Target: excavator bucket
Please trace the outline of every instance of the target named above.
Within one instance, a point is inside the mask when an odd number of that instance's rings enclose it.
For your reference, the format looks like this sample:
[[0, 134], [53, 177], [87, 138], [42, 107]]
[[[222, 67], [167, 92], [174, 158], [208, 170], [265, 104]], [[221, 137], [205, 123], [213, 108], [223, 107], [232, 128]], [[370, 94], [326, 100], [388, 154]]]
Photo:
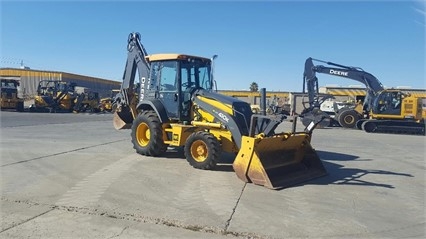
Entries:
[[295, 185], [312, 179], [326, 175], [327, 173], [321, 161], [310, 143], [310, 134], [304, 133], [292, 133], [276, 135], [271, 137], [260, 138], [256, 137], [243, 136], [241, 148], [233, 164], [234, 170], [239, 178], [245, 182], [251, 182], [255, 184], [264, 186], [271, 189], [280, 189]]
[[133, 121], [133, 116], [130, 110], [130, 108], [126, 107], [119, 107], [121, 108], [117, 108], [114, 112], [113, 121], [114, 128], [118, 130], [123, 129], [127, 129], [131, 128], [131, 125]]

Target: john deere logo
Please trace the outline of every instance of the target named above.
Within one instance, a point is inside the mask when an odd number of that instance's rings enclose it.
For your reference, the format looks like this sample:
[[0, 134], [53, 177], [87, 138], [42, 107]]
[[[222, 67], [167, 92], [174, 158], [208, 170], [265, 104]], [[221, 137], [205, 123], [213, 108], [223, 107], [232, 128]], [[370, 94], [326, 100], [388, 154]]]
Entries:
[[348, 76], [348, 72], [335, 70], [331, 69], [330, 72], [330, 74], [342, 76]]

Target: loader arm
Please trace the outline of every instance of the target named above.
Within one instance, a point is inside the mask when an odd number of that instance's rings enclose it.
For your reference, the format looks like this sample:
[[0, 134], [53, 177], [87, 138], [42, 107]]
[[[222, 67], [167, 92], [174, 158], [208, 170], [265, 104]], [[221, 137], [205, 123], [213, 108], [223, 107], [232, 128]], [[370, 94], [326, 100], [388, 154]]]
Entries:
[[[192, 96], [192, 101], [196, 105], [212, 115], [219, 121], [220, 121], [223, 127], [231, 132], [233, 140], [238, 149], [241, 149], [242, 136], [248, 136], [253, 137], [261, 133], [264, 136], [270, 136], [274, 135], [274, 131], [278, 125], [282, 122], [283, 118], [279, 118], [273, 119], [269, 117], [263, 117], [260, 115], [253, 115], [249, 104], [245, 102], [237, 100], [234, 98], [230, 97], [203, 89], [197, 89]], [[233, 114], [229, 114], [225, 110], [205, 102], [198, 96], [205, 98], [213, 99], [216, 102], [221, 102], [228, 105], [231, 105]]]

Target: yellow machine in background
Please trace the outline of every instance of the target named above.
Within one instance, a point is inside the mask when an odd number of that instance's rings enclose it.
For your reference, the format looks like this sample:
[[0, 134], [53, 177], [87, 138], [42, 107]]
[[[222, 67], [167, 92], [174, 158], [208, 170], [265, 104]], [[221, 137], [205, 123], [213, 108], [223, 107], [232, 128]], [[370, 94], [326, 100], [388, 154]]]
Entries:
[[24, 99], [18, 97], [18, 88], [19, 84], [20, 84], [18, 80], [10, 79], [3, 79], [2, 77], [1, 82], [1, 92], [0, 105], [0, 109], [12, 109], [20, 112], [24, 111]]
[[363, 129], [367, 132], [386, 132], [407, 133], [425, 135], [425, 122], [422, 116], [422, 99], [418, 97], [415, 97], [410, 94], [395, 89], [389, 89], [379, 92], [374, 100], [371, 108], [368, 114], [368, 119], [361, 119], [356, 122], [356, 127], [359, 129]]
[[101, 112], [112, 112], [113, 108], [113, 98], [114, 98], [116, 94], [120, 92], [120, 90], [112, 90], [111, 93], [111, 97], [101, 98], [100, 100], [100, 104], [99, 108]]
[[75, 104], [74, 102], [77, 96], [74, 89], [77, 84], [61, 81], [44, 80], [39, 82], [37, 93], [34, 100], [34, 104], [30, 107], [30, 111], [43, 112], [72, 112]]
[[100, 104], [99, 108], [101, 112], [111, 112], [112, 110], [112, 103], [113, 99], [110, 97], [106, 97], [108, 98], [101, 98], [100, 100]]
[[100, 106], [100, 104], [99, 93], [91, 90], [87, 88], [83, 88], [85, 89], [81, 92], [76, 91], [77, 96], [76, 97], [74, 101], [74, 105], [73, 110], [74, 108], [74, 113], [87, 112], [89, 112], [96, 113], [101, 111]]
[[[131, 33], [128, 40], [128, 57], [120, 93], [114, 98], [114, 128], [119, 129], [130, 128], [133, 146], [137, 153], [155, 157], [163, 154], [170, 147], [182, 147], [188, 164], [198, 169], [213, 169], [220, 162], [222, 152], [233, 153], [237, 155], [233, 163], [233, 167], [238, 177], [245, 182], [250, 182], [273, 189], [288, 187], [327, 174], [321, 161], [310, 143], [313, 130], [318, 122], [312, 122], [304, 132], [274, 132], [282, 120], [261, 115], [254, 115], [249, 104], [235, 98], [219, 94], [213, 90], [213, 59], [180, 54], [160, 54], [148, 55], [140, 42], [140, 34]], [[139, 83], [134, 85], [136, 69], [139, 73]]]

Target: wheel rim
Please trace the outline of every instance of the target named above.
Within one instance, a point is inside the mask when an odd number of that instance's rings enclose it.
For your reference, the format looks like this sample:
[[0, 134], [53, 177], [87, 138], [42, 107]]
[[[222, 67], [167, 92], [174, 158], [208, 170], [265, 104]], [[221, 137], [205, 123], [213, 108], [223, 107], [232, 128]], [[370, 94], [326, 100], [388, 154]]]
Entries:
[[206, 144], [201, 140], [196, 140], [191, 146], [191, 155], [194, 160], [198, 162], [202, 162], [207, 158], [208, 154], [208, 149]]
[[355, 120], [353, 116], [349, 115], [345, 117], [344, 118], [344, 122], [347, 124], [353, 124]]
[[136, 135], [137, 141], [140, 145], [144, 147], [147, 146], [150, 140], [150, 130], [147, 124], [146, 123], [143, 123], [139, 124], [136, 130]]

